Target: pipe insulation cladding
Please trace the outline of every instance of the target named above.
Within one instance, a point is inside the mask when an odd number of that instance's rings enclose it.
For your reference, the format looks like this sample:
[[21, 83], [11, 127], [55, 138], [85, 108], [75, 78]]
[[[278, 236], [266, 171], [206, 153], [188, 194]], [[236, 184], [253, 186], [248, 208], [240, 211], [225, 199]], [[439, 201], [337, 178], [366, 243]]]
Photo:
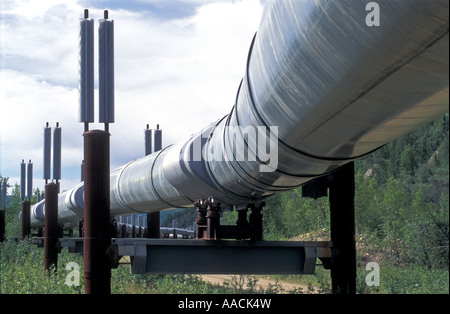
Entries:
[[[380, 26], [369, 26], [366, 22], [365, 2], [358, 0], [337, 1], [333, 0], [281, 1], [267, 1], [259, 29], [253, 40], [248, 57], [246, 72], [237, 93], [236, 102], [228, 115], [211, 124], [185, 141], [170, 146], [111, 171], [110, 182], [111, 217], [139, 212], [152, 212], [171, 208], [190, 207], [196, 199], [212, 196], [224, 205], [240, 205], [300, 186], [312, 179], [330, 172], [345, 164], [368, 154], [387, 143], [448, 112], [449, 98], [449, 0], [379, 0]], [[67, 225], [76, 224], [83, 217], [83, 183], [59, 195], [59, 221]], [[42, 218], [37, 215], [32, 218], [32, 225], [42, 224]], [[245, 143], [243, 152], [237, 149], [236, 143]]]

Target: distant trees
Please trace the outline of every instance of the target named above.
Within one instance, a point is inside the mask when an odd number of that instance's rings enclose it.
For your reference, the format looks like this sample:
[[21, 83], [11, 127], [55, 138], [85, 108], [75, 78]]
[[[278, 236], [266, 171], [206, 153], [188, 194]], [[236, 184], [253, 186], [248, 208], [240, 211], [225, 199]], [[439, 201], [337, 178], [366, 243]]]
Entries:
[[302, 197], [302, 193], [301, 188], [276, 195], [266, 200], [266, 205], [263, 211], [264, 234], [264, 238], [268, 240], [285, 240], [296, 236], [314, 231], [318, 231], [329, 230], [329, 205], [328, 198], [321, 198], [317, 200]]
[[183, 210], [181, 209], [170, 210], [166, 212], [169, 213], [163, 218], [161, 215], [161, 226], [166, 227], [172, 227], [172, 221], [175, 220], [177, 224], [178, 228], [185, 228], [187, 229], [191, 227], [195, 221], [196, 217], [196, 209], [194, 208], [187, 208]]
[[[20, 237], [21, 227], [21, 223], [19, 219], [19, 214], [21, 211], [22, 206], [22, 202], [20, 198], [20, 184], [15, 184], [11, 191], [10, 196], [8, 202], [8, 206], [5, 213], [5, 222], [6, 236], [7, 238], [14, 237]], [[37, 200], [37, 194], [42, 192], [37, 188], [36, 188], [30, 201], [32, 205], [35, 204]]]

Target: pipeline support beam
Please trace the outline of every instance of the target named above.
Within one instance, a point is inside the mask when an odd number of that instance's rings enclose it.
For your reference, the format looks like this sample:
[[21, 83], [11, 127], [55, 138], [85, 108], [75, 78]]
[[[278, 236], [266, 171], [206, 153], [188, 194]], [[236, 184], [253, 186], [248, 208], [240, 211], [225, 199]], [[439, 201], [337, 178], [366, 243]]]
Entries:
[[110, 228], [110, 184], [109, 180], [110, 164], [110, 133], [100, 130], [93, 130], [84, 133], [84, 220], [83, 224], [84, 230], [84, 240], [83, 244], [84, 264], [85, 294], [110, 294], [111, 265], [106, 253], [111, 241]]
[[[262, 212], [265, 202], [259, 202], [259, 204], [251, 203], [247, 204], [247, 208], [238, 209], [238, 220], [236, 221], [236, 225], [221, 225], [220, 222], [221, 204], [211, 197], [206, 200], [199, 199], [193, 204], [197, 209], [196, 229], [195, 236], [196, 239], [216, 240], [225, 239], [250, 240], [255, 241], [263, 239], [262, 218]], [[252, 210], [248, 221], [247, 218], [248, 208]]]
[[7, 196], [7, 181], [3, 178], [0, 182], [0, 200], [1, 198], [0, 205], [0, 242], [3, 242], [6, 238], [6, 218]]
[[159, 212], [156, 212], [152, 213], [147, 213], [146, 217], [147, 221], [147, 238], [160, 238], [160, 217]]
[[0, 209], [0, 243], [2, 242], [6, 239], [5, 236], [5, 211], [4, 209]]
[[354, 199], [355, 193], [354, 170], [354, 161], [345, 165], [333, 173], [329, 175], [330, 226], [331, 232], [332, 251], [331, 267], [332, 292], [338, 294], [356, 294], [356, 257], [355, 234], [355, 222]]
[[207, 207], [204, 201], [205, 200], [199, 199], [198, 201], [193, 204], [196, 208], [197, 215], [196, 224], [196, 237], [197, 239], [201, 239], [205, 237], [206, 235], [207, 224], [206, 215], [206, 207]]
[[[160, 238], [161, 234], [160, 233], [160, 213], [158, 210], [157, 212], [147, 213], [147, 238]], [[159, 129], [159, 123], [154, 133], [154, 137], [153, 141], [154, 145], [154, 151], [160, 151], [162, 148], [162, 130]], [[146, 155], [151, 154], [152, 152], [152, 130], [149, 130], [147, 124], [147, 129], [145, 134], [146, 140], [145, 151]]]
[[182, 239], [137, 239], [117, 238], [112, 240], [110, 252], [115, 256], [130, 256], [131, 273], [176, 274], [313, 274], [317, 259], [330, 259], [330, 242], [322, 241], [313, 242], [289, 241], [229, 241], [225, 240], [205, 241]]
[[21, 235], [21, 239], [25, 241], [25, 238], [31, 234], [30, 215], [30, 201], [26, 200], [25, 200], [23, 201], [22, 202], [22, 208]]
[[44, 270], [46, 274], [51, 268], [53, 266], [55, 271], [57, 270], [58, 250], [57, 245], [59, 236], [58, 223], [58, 198], [59, 184], [51, 182], [45, 185], [45, 198], [46, 206], [45, 213], [44, 236]]

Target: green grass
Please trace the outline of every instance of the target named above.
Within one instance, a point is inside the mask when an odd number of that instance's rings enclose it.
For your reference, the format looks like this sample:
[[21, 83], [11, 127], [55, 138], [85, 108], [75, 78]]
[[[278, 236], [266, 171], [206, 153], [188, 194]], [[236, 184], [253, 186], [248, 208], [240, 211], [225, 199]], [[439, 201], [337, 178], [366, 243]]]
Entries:
[[419, 266], [397, 266], [385, 261], [380, 263], [380, 284], [378, 287], [374, 286], [367, 286], [365, 283], [365, 277], [369, 272], [362, 269], [358, 269], [357, 288], [358, 293], [371, 294], [371, 293], [388, 294], [449, 294], [449, 273], [448, 269], [428, 269], [427, 267]]
[[[12, 241], [6, 241], [0, 245], [0, 294], [84, 294], [83, 259], [80, 254], [70, 254], [64, 248], [58, 256], [58, 270], [45, 274], [43, 264], [43, 249], [36, 246], [29, 240], [16, 242]], [[221, 286], [215, 286], [201, 280], [199, 276], [193, 275], [167, 275], [131, 274], [129, 264], [122, 264], [111, 270], [111, 294], [212, 294], [235, 293], [277, 293], [276, 286], [266, 290], [256, 289], [256, 283], [257, 279], [253, 280], [253, 284], [245, 286], [240, 285], [237, 281]], [[75, 280], [79, 285], [66, 285], [66, 279], [70, 282], [74, 281], [73, 268], [65, 268], [70, 263], [77, 263], [79, 267], [79, 281]]]
[[53, 294], [57, 293], [62, 294], [83, 293], [85, 289], [81, 286], [76, 287], [74, 286], [70, 287], [65, 284], [66, 276], [69, 272], [64, 269], [65, 265], [71, 261], [74, 261], [82, 265], [82, 261], [79, 256], [68, 256], [68, 254], [59, 254], [58, 259], [59, 269], [55, 272], [53, 271], [45, 275], [43, 264], [43, 250], [33, 245], [30, 240], [21, 242], [5, 242], [0, 245], [1, 254], [0, 259], [0, 290], [2, 294]]
[[[58, 256], [58, 270], [45, 274], [43, 266], [43, 249], [32, 244], [30, 240], [16, 242], [5, 242], [0, 245], [1, 254], [0, 261], [0, 290], [2, 294], [84, 294], [83, 261], [81, 254], [69, 254], [64, 248]], [[129, 265], [121, 265], [111, 271], [111, 294], [143, 294], [166, 293], [220, 293], [218, 289], [203, 282], [196, 276], [174, 275], [136, 275], [130, 274]], [[72, 262], [79, 264], [79, 281], [74, 281], [80, 285], [66, 285], [66, 278], [69, 277], [69, 283], [77, 277], [73, 277], [73, 268], [66, 269], [67, 265]]]
[[[43, 261], [43, 249], [32, 244], [30, 240], [15, 242], [6, 241], [0, 245], [0, 293], [5, 294], [84, 294], [83, 261], [81, 254], [69, 254], [65, 248], [58, 256], [58, 270], [49, 274], [44, 274]], [[277, 283], [266, 289], [257, 288], [258, 277], [248, 275], [245, 286], [241, 277], [237, 276], [230, 282], [220, 286], [214, 286], [202, 281], [197, 275], [154, 275], [146, 274], [138, 275], [130, 274], [129, 264], [122, 264], [111, 272], [111, 294], [201, 294], [240, 293], [286, 293], [290, 291], [283, 291]], [[369, 272], [365, 268], [366, 260], [358, 257], [357, 282], [357, 292], [367, 294], [449, 294], [449, 269], [429, 269], [423, 266], [396, 265], [392, 260], [382, 258], [378, 260], [380, 268], [380, 286], [366, 286], [365, 279]], [[313, 288], [321, 293], [329, 293], [331, 289], [330, 271], [317, 266], [315, 275], [270, 276], [275, 280], [296, 283]], [[65, 283], [67, 276], [74, 270], [65, 268], [71, 262], [75, 262], [80, 266], [79, 275], [79, 286], [69, 286]], [[309, 293], [310, 291], [303, 289], [303, 291], [292, 291], [298, 293]]]

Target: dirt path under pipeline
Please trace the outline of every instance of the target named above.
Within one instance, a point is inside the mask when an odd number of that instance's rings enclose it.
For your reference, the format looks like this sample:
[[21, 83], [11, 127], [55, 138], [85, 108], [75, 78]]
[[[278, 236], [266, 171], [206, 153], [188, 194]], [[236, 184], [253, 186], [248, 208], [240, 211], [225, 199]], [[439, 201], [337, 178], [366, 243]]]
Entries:
[[[290, 283], [281, 281], [277, 281], [270, 279], [262, 278], [261, 276], [257, 276], [256, 289], [258, 290], [261, 288], [266, 291], [272, 286], [276, 285], [282, 289], [282, 293], [288, 293], [293, 290], [302, 289], [302, 293], [316, 293], [318, 292], [308, 290], [308, 287], [305, 285]], [[236, 282], [236, 277], [239, 278], [239, 276], [227, 275], [200, 275], [202, 280], [214, 285], [223, 285], [225, 282], [232, 283], [234, 279]], [[247, 286], [247, 281], [242, 284], [245, 289]], [[248, 280], [248, 276], [244, 276], [245, 280]]]

